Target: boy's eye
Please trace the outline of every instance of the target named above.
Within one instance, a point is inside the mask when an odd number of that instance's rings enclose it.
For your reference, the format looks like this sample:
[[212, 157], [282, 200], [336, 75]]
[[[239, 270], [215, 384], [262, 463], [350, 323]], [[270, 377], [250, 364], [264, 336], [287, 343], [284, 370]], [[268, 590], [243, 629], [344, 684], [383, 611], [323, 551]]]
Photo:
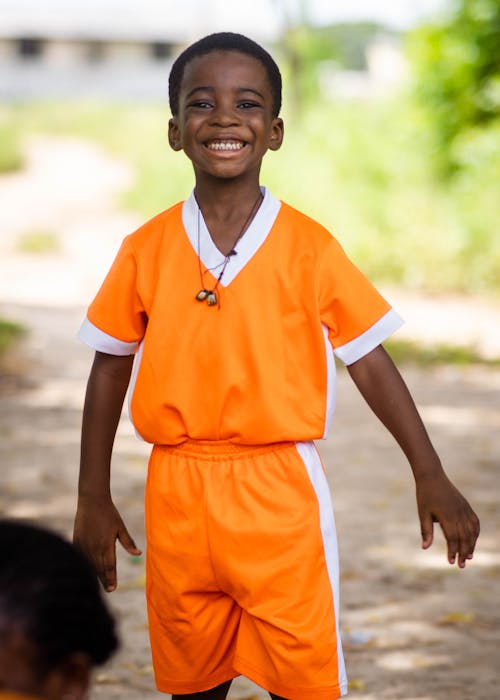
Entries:
[[203, 109], [208, 109], [212, 107], [212, 103], [206, 100], [197, 100], [193, 102], [192, 102], [187, 106], [189, 107]]
[[256, 108], [260, 107], [260, 104], [256, 102], [250, 101], [243, 101], [238, 104], [239, 109], [247, 109]]

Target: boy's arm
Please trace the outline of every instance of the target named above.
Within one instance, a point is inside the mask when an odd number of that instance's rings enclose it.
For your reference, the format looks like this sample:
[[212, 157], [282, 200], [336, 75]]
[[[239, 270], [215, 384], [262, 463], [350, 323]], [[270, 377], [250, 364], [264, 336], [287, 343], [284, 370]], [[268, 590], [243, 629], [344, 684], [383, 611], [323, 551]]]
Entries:
[[422, 545], [425, 550], [433, 543], [433, 522], [439, 522], [447, 541], [449, 562], [453, 564], [458, 556], [458, 567], [465, 568], [466, 560], [472, 558], [476, 540], [479, 534], [479, 520], [466, 500], [448, 479], [442, 467], [438, 456], [431, 442], [408, 389], [397, 369], [384, 348], [379, 345], [364, 357], [347, 367], [350, 375], [369, 406], [398, 442], [409, 461], [415, 478], [417, 502], [422, 534]]
[[117, 539], [130, 554], [137, 555], [141, 553], [130, 536], [111, 498], [110, 481], [110, 467], [113, 444], [131, 374], [134, 356], [117, 356], [96, 352], [88, 382], [83, 415], [80, 471], [78, 493], [78, 505], [74, 527], [74, 541], [90, 560], [106, 590], [113, 591], [117, 586], [115, 544]]

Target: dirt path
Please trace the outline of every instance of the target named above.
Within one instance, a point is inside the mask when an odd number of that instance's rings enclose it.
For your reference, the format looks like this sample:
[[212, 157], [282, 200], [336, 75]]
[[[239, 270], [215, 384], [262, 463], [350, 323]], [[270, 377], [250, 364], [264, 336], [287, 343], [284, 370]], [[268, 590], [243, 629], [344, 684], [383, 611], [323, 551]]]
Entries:
[[[410, 367], [404, 372], [450, 475], [465, 492], [482, 518], [483, 531], [476, 559], [463, 573], [446, 565], [441, 535], [431, 551], [421, 553], [411, 477], [398, 449], [363, 404], [344, 371], [339, 371], [339, 407], [332, 437], [321, 446], [334, 496], [342, 562], [342, 625], [353, 698], [409, 700], [493, 700], [498, 697], [500, 633], [500, 515], [499, 503], [500, 439], [500, 371], [482, 368], [459, 369], [442, 367], [426, 372]], [[0, 375], [0, 515], [35, 519], [69, 535], [74, 514], [81, 407], [91, 353], [74, 338], [100, 271], [91, 264], [136, 224], [134, 216], [117, 212], [112, 200], [130, 176], [121, 166], [79, 143], [71, 142], [73, 170], [100, 161], [100, 170], [109, 176], [99, 183], [86, 179], [86, 196], [91, 202], [92, 188], [100, 192], [93, 209], [72, 203], [79, 216], [55, 216], [51, 224], [63, 242], [59, 253], [43, 258], [13, 253], [15, 237], [24, 230], [19, 220], [6, 216], [0, 231], [0, 313], [22, 321], [32, 330], [19, 349], [9, 357], [7, 371]], [[119, 621], [123, 642], [122, 651], [96, 675], [93, 698], [131, 700], [165, 697], [154, 691], [144, 609], [144, 564], [120, 556], [120, 588], [109, 599]], [[416, 317], [442, 319], [456, 318], [445, 333], [447, 342], [475, 341], [487, 353], [500, 355], [498, 307], [468, 300], [420, 301], [394, 290], [392, 297], [410, 320], [411, 337], [421, 333]], [[142, 506], [147, 449], [137, 441], [125, 416], [120, 426], [113, 468], [113, 486], [116, 500], [137, 540], [144, 544]], [[0, 178], [0, 210], [3, 215], [27, 196], [20, 179], [7, 198]], [[268, 697], [243, 679], [233, 685], [231, 699]], [[44, 196], [57, 204], [57, 184], [53, 179]], [[445, 325], [437, 322], [435, 334]]]

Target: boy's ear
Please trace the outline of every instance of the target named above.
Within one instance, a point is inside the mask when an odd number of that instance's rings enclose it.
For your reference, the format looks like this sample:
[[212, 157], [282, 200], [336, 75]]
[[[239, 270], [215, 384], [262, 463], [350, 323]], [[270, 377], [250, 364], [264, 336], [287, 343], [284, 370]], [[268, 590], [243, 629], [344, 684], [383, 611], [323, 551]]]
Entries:
[[182, 150], [182, 140], [180, 135], [180, 131], [178, 125], [177, 119], [178, 118], [174, 117], [169, 120], [168, 129], [168, 135], [169, 143], [171, 147], [174, 151], [178, 151]]
[[284, 133], [284, 124], [282, 118], [273, 118], [272, 129], [271, 134], [269, 142], [269, 149], [274, 151], [278, 150], [281, 146], [283, 141]]

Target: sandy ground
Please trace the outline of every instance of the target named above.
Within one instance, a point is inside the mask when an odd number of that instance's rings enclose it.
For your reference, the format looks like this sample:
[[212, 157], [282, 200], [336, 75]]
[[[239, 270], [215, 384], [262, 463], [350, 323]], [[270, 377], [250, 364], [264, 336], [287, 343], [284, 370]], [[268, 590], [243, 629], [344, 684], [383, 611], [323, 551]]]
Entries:
[[[483, 529], [476, 558], [464, 572], [447, 566], [440, 532], [431, 551], [421, 552], [411, 476], [398, 448], [366, 407], [344, 371], [339, 371], [339, 406], [332, 436], [320, 446], [328, 471], [336, 513], [342, 568], [342, 627], [352, 698], [412, 700], [493, 700], [498, 697], [500, 643], [500, 510], [498, 505], [500, 454], [500, 369], [441, 367], [426, 371], [409, 366], [402, 369], [450, 476], [469, 498], [481, 518]], [[0, 515], [34, 519], [70, 535], [74, 513], [81, 406], [92, 353], [74, 338], [88, 303], [120, 239], [140, 221], [135, 215], [118, 211], [115, 198], [130, 182], [134, 173], [88, 144], [71, 140], [40, 139], [30, 144], [28, 169], [21, 174], [0, 178], [0, 315], [24, 322], [31, 330], [21, 345], [9, 355], [0, 377]], [[149, 653], [144, 600], [144, 563], [119, 555], [120, 588], [108, 599], [117, 616], [123, 647], [110, 664], [96, 673], [92, 698], [130, 700], [156, 698]], [[500, 356], [500, 306], [477, 299], [429, 299], [390, 289], [391, 298], [407, 320], [405, 336], [432, 342], [474, 344], [483, 355]], [[144, 545], [142, 503], [148, 448], [137, 441], [125, 415], [117, 439], [113, 468], [113, 489], [116, 501], [139, 544]], [[44, 229], [54, 231], [61, 241], [60, 250], [49, 255], [27, 255], [16, 251], [16, 241], [24, 233]], [[249, 700], [268, 696], [247, 680], [236, 680], [229, 697]], [[71, 189], [67, 183], [68, 167], [74, 175]]]

